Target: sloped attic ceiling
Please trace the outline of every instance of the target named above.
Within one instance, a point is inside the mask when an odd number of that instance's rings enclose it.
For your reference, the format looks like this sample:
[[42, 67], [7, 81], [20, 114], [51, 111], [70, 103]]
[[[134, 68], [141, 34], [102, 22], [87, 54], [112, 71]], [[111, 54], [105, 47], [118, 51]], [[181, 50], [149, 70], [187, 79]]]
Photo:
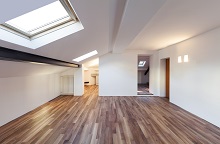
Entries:
[[[139, 32], [142, 28], [160, 8], [163, 4], [165, 0], [142, 0], [138, 2], [134, 2], [123, 0], [118, 1], [118, 0], [105, 1], [95, 0], [90, 1], [88, 0], [70, 0], [71, 4], [72, 4], [75, 11], [83, 25], [85, 29], [78, 32], [56, 41], [46, 45], [34, 50], [21, 46], [6, 42], [1, 40], [0, 45], [8, 48], [27, 52], [48, 57], [70, 62], [75, 58], [92, 51], [97, 50], [99, 54], [96, 57], [103, 55], [109, 52], [115, 51], [119, 48], [118, 44], [123, 40], [127, 42], [122, 46], [126, 46]], [[47, 4], [56, 1], [54, 0], [45, 0], [43, 3], [42, 1], [35, 5], [24, 0], [22, 0], [18, 3], [15, 2], [19, 9], [10, 9], [9, 13], [5, 12], [9, 10], [4, 7], [10, 7], [10, 2], [6, 1], [1, 3], [0, 8], [3, 11], [4, 10], [4, 18], [0, 18], [1, 23], [21, 15], [35, 9]], [[143, 17], [139, 14], [150, 13]], [[133, 29], [133, 31], [129, 33], [129, 29]], [[131, 25], [138, 25], [132, 28]], [[32, 0], [33, 4], [37, 2]], [[127, 37], [123, 37], [126, 33]], [[141, 9], [138, 7], [142, 5]], [[144, 5], [148, 6], [146, 9]], [[137, 13], [131, 14], [136, 11]], [[80, 62], [84, 63], [85, 61]], [[142, 19], [142, 21], [138, 21]]]
[[220, 12], [220, 0], [167, 0], [163, 6], [154, 16], [149, 23], [147, 23], [136, 37], [130, 44], [127, 48], [130, 49], [140, 49], [157, 50], [191, 38], [219, 27], [220, 25], [220, 18], [218, 15]]
[[[94, 50], [94, 49], [98, 50], [99, 54], [100, 55], [104, 54], [108, 52], [109, 32], [109, 1], [105, 1], [95, 0], [91, 1], [85, 0], [70, 0], [81, 22], [83, 23], [84, 29], [78, 32], [61, 39], [49, 44], [39, 48], [35, 50], [30, 49], [10, 43], [4, 41], [0, 41], [0, 45], [9, 48], [27, 52], [53, 58], [70, 62], [75, 58], [89, 52]], [[7, 12], [4, 12], [4, 19], [0, 18], [1, 21], [6, 21], [12, 18], [12, 12], [14, 18], [22, 14], [32, 10], [36, 9], [37, 7], [32, 7], [31, 3], [24, 1], [26, 0], [21, 0], [21, 2], [16, 5], [21, 9], [25, 10], [21, 12], [13, 11], [15, 9], [11, 9], [8, 2], [1, 2], [0, 8], [8, 6], [10, 9], [10, 14], [7, 14]], [[38, 8], [41, 6], [51, 2], [53, 0], [45, 0], [45, 2], [39, 2]]]
[[[220, 13], [220, 0], [183, 0], [110, 0], [70, 0], [78, 16], [85, 29], [78, 32], [34, 50], [3, 41], [0, 41], [0, 45], [6, 47], [35, 54], [70, 62], [75, 58], [92, 51], [96, 49], [99, 53], [98, 55], [84, 61], [80, 62], [81, 64], [85, 62], [110, 52], [122, 52], [127, 49], [157, 50], [190, 38], [219, 26], [220, 24], [220, 19], [217, 14]], [[5, 14], [0, 16], [0, 22], [4, 22], [40, 7], [55, 1], [56, 0], [46, 0], [42, 1], [30, 0], [28, 1], [24, 0], [14, 1], [8, 0], [10, 1], [2, 1], [0, 7], [0, 12]]]

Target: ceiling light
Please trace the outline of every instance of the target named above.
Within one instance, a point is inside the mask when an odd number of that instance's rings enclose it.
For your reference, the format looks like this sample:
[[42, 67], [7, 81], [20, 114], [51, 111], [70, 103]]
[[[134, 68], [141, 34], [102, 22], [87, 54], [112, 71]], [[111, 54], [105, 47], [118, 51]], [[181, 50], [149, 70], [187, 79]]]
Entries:
[[146, 61], [139, 61], [139, 65], [137, 66], [142, 67], [145, 65]]
[[77, 58], [73, 59], [73, 61], [79, 62], [83, 60], [93, 56], [99, 53], [95, 50], [91, 52], [81, 56]]

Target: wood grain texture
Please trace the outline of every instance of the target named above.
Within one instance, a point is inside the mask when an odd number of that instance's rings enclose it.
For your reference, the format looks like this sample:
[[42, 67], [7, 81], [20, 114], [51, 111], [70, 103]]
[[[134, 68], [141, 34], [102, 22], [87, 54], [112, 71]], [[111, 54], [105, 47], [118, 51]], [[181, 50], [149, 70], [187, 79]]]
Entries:
[[166, 82], [166, 98], [170, 99], [169, 98], [170, 94], [170, 59], [168, 59], [170, 58], [166, 59], [166, 80], [165, 78]]
[[164, 98], [154, 97], [98, 97], [98, 86], [86, 86], [85, 95], [81, 97], [65, 96], [61, 96], [47, 103], [19, 118], [1, 127], [0, 128], [0, 143], [3, 144], [25, 143], [42, 144], [72, 144], [70, 143], [79, 144], [83, 143], [100, 144], [165, 144], [181, 144], [185, 143], [189, 144], [198, 143], [220, 143], [220, 129], [209, 123], [168, 102], [168, 100]]

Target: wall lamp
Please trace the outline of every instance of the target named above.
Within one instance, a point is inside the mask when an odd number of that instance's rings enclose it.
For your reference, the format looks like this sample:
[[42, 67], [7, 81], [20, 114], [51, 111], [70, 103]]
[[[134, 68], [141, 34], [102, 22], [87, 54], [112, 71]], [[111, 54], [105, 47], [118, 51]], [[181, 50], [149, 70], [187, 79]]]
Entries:
[[[184, 55], [183, 58], [183, 62], [189, 62], [189, 56], [188, 55]], [[182, 56], [178, 56], [178, 63], [182, 63]]]

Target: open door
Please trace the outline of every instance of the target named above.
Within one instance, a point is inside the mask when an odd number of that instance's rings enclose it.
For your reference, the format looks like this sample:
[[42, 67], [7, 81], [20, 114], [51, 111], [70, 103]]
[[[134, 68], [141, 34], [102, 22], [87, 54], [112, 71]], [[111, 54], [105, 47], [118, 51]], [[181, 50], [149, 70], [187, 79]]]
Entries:
[[150, 58], [149, 56], [139, 55], [138, 54], [137, 73], [137, 95], [152, 95], [152, 93], [150, 93], [149, 86], [149, 74], [150, 66], [149, 68], [150, 64]]
[[170, 58], [166, 59], [166, 69], [165, 76], [166, 74], [165, 78], [166, 76], [165, 82], [166, 80], [166, 98], [168, 98], [169, 100], [170, 94], [170, 59], [168, 59]]

